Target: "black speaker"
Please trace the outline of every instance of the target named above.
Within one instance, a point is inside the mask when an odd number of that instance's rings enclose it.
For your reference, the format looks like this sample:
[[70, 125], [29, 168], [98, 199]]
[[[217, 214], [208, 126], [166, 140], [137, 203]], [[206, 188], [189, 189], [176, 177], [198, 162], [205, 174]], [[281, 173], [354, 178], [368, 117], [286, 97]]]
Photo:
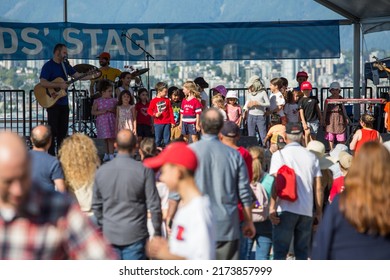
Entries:
[[381, 135], [383, 142], [390, 141], [390, 133], [381, 133]]

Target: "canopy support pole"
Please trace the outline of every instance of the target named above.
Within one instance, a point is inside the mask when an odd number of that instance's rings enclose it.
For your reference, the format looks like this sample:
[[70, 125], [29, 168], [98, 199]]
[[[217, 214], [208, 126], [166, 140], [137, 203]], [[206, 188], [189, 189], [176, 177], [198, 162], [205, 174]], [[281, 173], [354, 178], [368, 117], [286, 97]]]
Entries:
[[[360, 85], [360, 66], [361, 58], [360, 54], [361, 52], [361, 48], [360, 44], [361, 38], [360, 24], [358, 23], [354, 23], [353, 26], [353, 35], [354, 33], [353, 40], [354, 40], [353, 45], [353, 94], [354, 98], [361, 98]], [[354, 106], [354, 119], [356, 120], [360, 119], [360, 106], [356, 103]], [[364, 91], [364, 88], [362, 88], [362, 91]], [[365, 87], [365, 85], [362, 86]]]
[[68, 9], [67, 4], [67, 0], [64, 0], [64, 13], [63, 15], [65, 24], [67, 21], [68, 23], [68, 16], [67, 7]]

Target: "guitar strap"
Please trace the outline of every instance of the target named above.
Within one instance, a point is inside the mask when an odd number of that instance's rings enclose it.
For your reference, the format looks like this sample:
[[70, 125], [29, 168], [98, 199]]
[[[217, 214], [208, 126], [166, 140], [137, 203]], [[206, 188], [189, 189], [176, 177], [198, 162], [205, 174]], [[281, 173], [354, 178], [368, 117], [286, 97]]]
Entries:
[[65, 75], [66, 79], [64, 80], [68, 81], [68, 76], [64, 62], [61, 62], [61, 65]]
[[[68, 76], [65, 64], [64, 62], [61, 62], [62, 68], [64, 72], [66, 79], [65, 79], [67, 83], [68, 81]], [[68, 92], [68, 89], [64, 90], [67, 92]]]

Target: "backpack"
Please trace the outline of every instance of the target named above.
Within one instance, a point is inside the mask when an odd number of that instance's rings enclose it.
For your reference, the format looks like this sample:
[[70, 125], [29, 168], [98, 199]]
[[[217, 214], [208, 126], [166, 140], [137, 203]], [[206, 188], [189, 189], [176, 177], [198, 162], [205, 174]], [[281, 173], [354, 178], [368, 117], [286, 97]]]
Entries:
[[286, 165], [283, 157], [281, 151], [279, 151], [284, 164], [278, 169], [276, 177], [276, 183], [275, 183], [277, 195], [280, 199], [286, 200], [292, 202], [296, 201], [298, 197], [297, 193], [296, 180], [296, 175], [294, 169]]
[[252, 206], [252, 216], [253, 222], [262, 222], [268, 219], [269, 211], [269, 202], [267, 194], [265, 189], [261, 183], [259, 182], [254, 183], [256, 184], [251, 184], [251, 188], [256, 199], [253, 203]]

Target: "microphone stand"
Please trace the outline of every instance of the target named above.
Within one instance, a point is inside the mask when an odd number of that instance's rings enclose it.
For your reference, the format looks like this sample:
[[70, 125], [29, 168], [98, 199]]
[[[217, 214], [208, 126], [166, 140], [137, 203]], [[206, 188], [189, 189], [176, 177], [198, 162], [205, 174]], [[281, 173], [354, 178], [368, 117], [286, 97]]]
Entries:
[[143, 51], [145, 56], [146, 56], [147, 68], [148, 68], [147, 77], [147, 81], [148, 91], [150, 95], [150, 86], [149, 67], [149, 62], [150, 58], [155, 59], [151, 54], [147, 51], [139, 44], [134, 41], [127, 33], [127, 30], [126, 32], [122, 32], [121, 36], [123, 36], [130, 40], [132, 43]]

